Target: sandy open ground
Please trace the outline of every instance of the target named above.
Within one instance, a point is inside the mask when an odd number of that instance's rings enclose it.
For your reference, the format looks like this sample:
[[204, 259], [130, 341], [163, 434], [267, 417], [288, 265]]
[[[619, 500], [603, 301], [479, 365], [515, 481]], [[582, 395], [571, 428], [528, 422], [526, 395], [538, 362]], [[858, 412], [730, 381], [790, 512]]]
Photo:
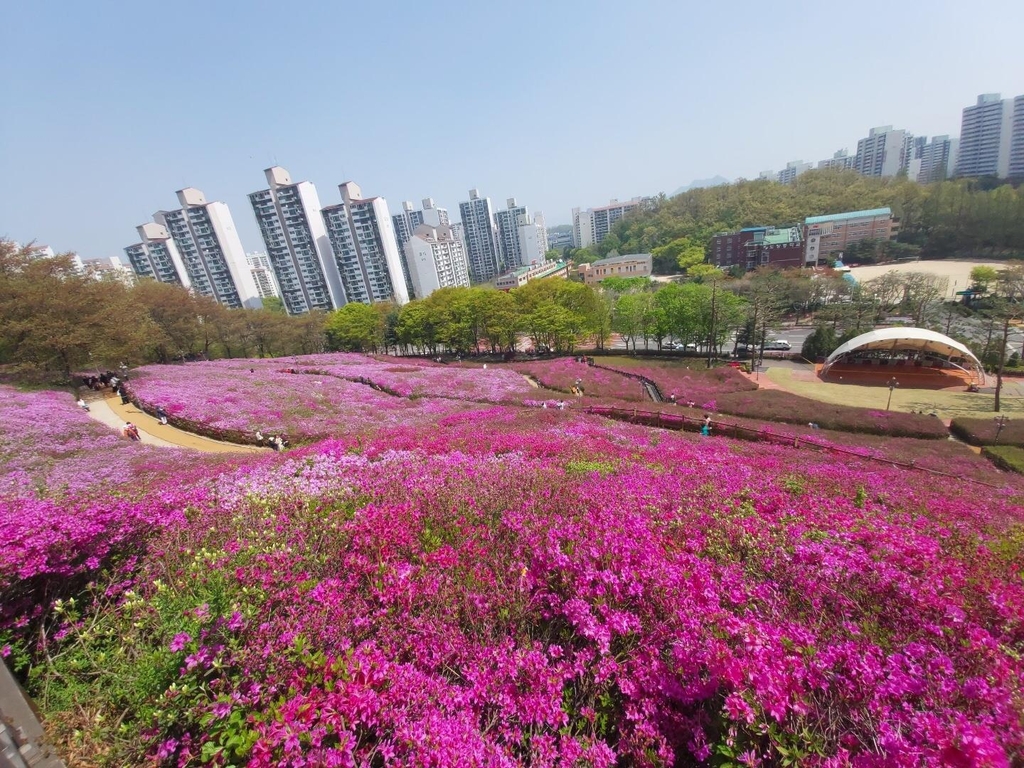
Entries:
[[965, 290], [970, 284], [970, 271], [977, 265], [991, 265], [998, 269], [1004, 266], [1005, 262], [989, 260], [964, 261], [952, 260], [937, 260], [935, 261], [921, 261], [891, 264], [852, 267], [850, 272], [858, 282], [866, 282], [892, 271], [902, 272], [917, 272], [948, 277], [949, 283], [946, 293], [946, 298], [953, 298], [956, 291]]

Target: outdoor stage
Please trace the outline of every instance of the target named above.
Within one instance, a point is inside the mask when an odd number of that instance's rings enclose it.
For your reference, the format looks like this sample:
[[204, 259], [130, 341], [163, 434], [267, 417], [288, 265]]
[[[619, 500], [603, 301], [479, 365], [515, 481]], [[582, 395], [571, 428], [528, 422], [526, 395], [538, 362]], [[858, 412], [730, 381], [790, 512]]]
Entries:
[[[902, 389], [952, 389], [965, 390], [972, 381], [971, 372], [952, 368], [939, 368], [919, 365], [906, 361], [896, 361], [881, 365], [877, 360], [870, 363], [853, 362], [833, 364], [824, 376], [820, 375], [824, 365], [819, 364], [815, 366], [815, 373], [821, 380], [829, 383], [887, 387], [891, 379], [895, 378]], [[978, 384], [983, 386], [984, 382]]]

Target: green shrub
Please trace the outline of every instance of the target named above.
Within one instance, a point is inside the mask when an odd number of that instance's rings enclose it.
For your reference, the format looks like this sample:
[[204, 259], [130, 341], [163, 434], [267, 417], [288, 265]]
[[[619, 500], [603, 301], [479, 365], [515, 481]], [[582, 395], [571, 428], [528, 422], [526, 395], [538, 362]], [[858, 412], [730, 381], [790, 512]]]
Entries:
[[1024, 419], [1007, 419], [1002, 429], [999, 431], [995, 418], [956, 418], [952, 420], [950, 429], [953, 434], [963, 441], [973, 445], [980, 446], [995, 445], [1024, 447]]
[[1000, 445], [996, 446], [987, 446], [982, 449], [982, 454], [1000, 468], [1022, 474], [1024, 474], [1024, 449], [1018, 447], [1006, 445]]

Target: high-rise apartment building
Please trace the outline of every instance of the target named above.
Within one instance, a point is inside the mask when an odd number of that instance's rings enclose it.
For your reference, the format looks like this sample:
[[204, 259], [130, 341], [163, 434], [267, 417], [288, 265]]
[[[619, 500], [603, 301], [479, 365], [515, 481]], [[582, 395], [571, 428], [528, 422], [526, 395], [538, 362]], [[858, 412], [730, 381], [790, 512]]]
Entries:
[[156, 222], [149, 222], [136, 227], [141, 241], [124, 249], [133, 270], [140, 277], [151, 278], [161, 282], [180, 285], [186, 288], [192, 287], [190, 280], [174, 241], [165, 226]]
[[615, 223], [629, 212], [643, 206], [650, 198], [634, 197], [630, 201], [622, 202], [613, 199], [609, 205], [599, 208], [591, 208], [584, 211], [578, 208], [572, 208], [574, 248], [584, 248], [598, 244], [605, 238]]
[[780, 171], [777, 179], [779, 183], [788, 184], [792, 183], [800, 175], [807, 171], [811, 170], [814, 166], [810, 163], [805, 163], [801, 160], [789, 162], [784, 170]]
[[515, 198], [508, 198], [506, 209], [499, 211], [494, 215], [501, 268], [503, 270], [516, 267], [524, 263], [519, 234], [520, 217], [530, 218], [527, 206], [518, 204]]
[[399, 304], [407, 304], [409, 297], [395, 236], [394, 225], [385, 200], [380, 197], [363, 198], [360, 187], [352, 181], [339, 185], [343, 202], [323, 208], [321, 212], [347, 300], [367, 304], [393, 301]]
[[871, 128], [868, 137], [858, 141], [857, 153], [855, 160], [855, 169], [863, 175], [871, 177], [895, 177], [906, 167], [912, 139], [906, 130], [893, 130], [892, 125]]
[[1012, 140], [1014, 100], [1003, 100], [998, 93], [979, 95], [976, 105], [963, 108], [959, 151], [956, 168], [956, 176], [973, 177], [991, 175], [1003, 178], [1009, 174], [1010, 154]]
[[1024, 180], [1024, 95], [1015, 97], [1013, 110], [1010, 154], [1008, 176], [1015, 180]]
[[520, 252], [520, 262], [518, 266], [529, 266], [535, 264], [543, 263], [548, 249], [548, 241], [547, 232], [542, 214], [537, 212], [531, 221], [530, 215], [520, 215], [518, 225], [518, 236]]
[[449, 287], [468, 287], [470, 283], [469, 267], [463, 242], [452, 230], [449, 225], [434, 226], [419, 224], [405, 244], [406, 259], [409, 266], [415, 294], [417, 298], [425, 298], [438, 289]]
[[921, 183], [929, 183], [944, 180], [954, 175], [958, 146], [958, 139], [952, 139], [947, 135], [933, 136], [931, 141], [923, 146], [920, 157], [920, 168], [915, 178], [908, 173], [908, 177], [912, 178]]
[[836, 151], [831, 159], [819, 161], [817, 165], [817, 169], [834, 168], [845, 170], [852, 170], [855, 166], [855, 157], [849, 155], [846, 149]]
[[246, 254], [246, 259], [255, 284], [261, 299], [274, 297], [279, 298], [280, 294], [268, 256], [265, 252], [252, 252]]
[[230, 308], [260, 308], [262, 303], [246, 261], [244, 250], [227, 205], [222, 202], [208, 202], [200, 189], [186, 188], [176, 192], [181, 209], [169, 211], [158, 211], [154, 216], [154, 220], [165, 227], [172, 236], [190, 281], [192, 290], [201, 295], [209, 297]]
[[249, 198], [266, 247], [266, 252], [277, 281], [286, 311], [291, 315], [302, 314], [316, 309], [330, 311], [345, 305], [345, 295], [320, 211], [321, 207], [314, 185], [308, 181], [293, 183], [287, 171], [278, 165], [264, 171], [270, 188], [249, 194]]
[[433, 198], [423, 198], [422, 203], [422, 210], [415, 210], [412, 201], [403, 202], [401, 212], [393, 215], [392, 220], [404, 278], [410, 298], [415, 295], [407, 261], [405, 246], [417, 226], [424, 225], [435, 227], [445, 226], [451, 224], [447, 209], [435, 206]]
[[468, 269], [471, 283], [475, 284], [487, 282], [495, 278], [502, 271], [490, 198], [481, 198], [477, 189], [471, 189], [469, 193], [470, 199], [460, 203], [460, 214], [467, 251]]
[[81, 260], [81, 275], [90, 276], [98, 280], [110, 279], [118, 281], [127, 286], [135, 285], [136, 277], [134, 271], [130, 268], [118, 257], [111, 256], [98, 258]]

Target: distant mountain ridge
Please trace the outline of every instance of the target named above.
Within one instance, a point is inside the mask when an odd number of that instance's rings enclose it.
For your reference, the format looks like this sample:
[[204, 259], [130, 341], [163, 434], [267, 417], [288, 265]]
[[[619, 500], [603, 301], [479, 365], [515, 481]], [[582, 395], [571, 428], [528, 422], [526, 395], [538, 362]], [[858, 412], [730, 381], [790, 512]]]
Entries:
[[731, 183], [730, 179], [717, 175], [708, 179], [701, 179], [692, 181], [689, 185], [681, 187], [672, 193], [671, 192], [670, 198], [694, 189], [719, 186]]

